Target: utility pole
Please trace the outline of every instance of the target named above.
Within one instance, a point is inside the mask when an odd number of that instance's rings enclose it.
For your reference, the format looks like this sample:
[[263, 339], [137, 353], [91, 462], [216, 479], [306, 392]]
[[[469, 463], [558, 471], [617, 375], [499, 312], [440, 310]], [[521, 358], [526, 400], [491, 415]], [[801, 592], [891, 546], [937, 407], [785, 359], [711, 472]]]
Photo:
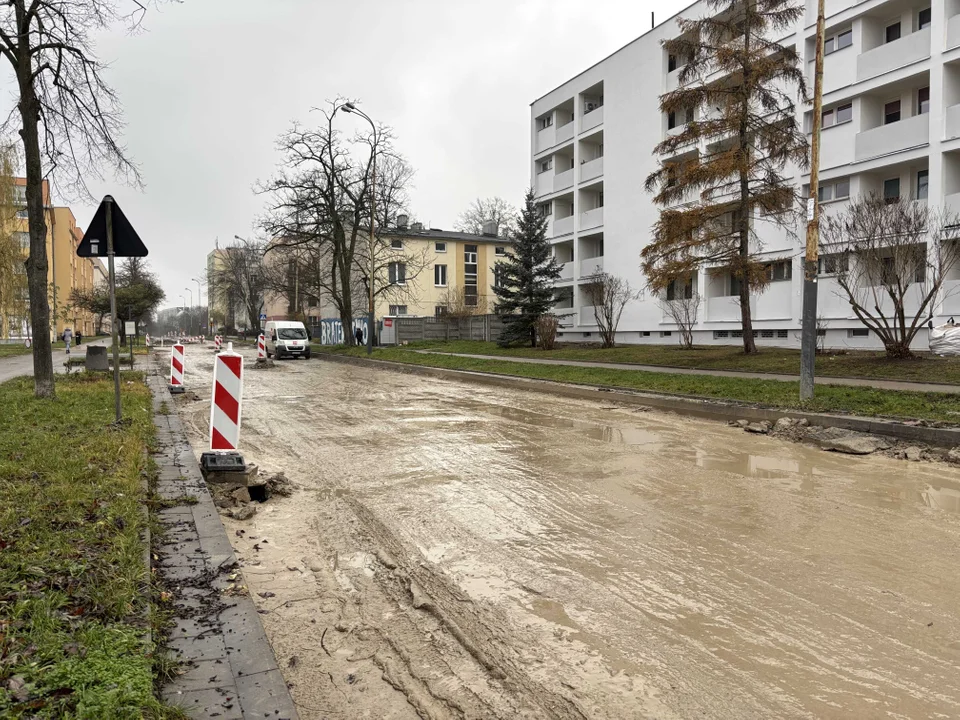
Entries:
[[802, 312], [800, 392], [801, 401], [813, 400], [814, 395], [816, 350], [817, 344], [817, 284], [820, 206], [819, 208], [819, 167], [824, 50], [825, 0], [818, 0], [818, 8], [816, 41], [810, 186], [807, 213], [806, 244]]

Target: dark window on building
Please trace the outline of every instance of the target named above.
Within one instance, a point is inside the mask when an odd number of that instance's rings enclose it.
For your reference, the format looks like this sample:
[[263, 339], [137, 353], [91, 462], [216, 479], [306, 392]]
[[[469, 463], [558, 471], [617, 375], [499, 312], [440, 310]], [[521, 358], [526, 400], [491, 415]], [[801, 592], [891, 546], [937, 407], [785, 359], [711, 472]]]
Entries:
[[901, 103], [899, 99], [885, 104], [884, 109], [884, 124], [889, 124], [900, 121], [901, 117]]
[[443, 253], [447, 251], [446, 242], [435, 242], [435, 251], [438, 253]]
[[392, 239], [391, 242], [391, 248], [394, 249], [402, 249], [403, 247], [403, 241], [400, 239]]
[[930, 108], [930, 87], [919, 88], [917, 97], [918, 99], [917, 106], [918, 114], [924, 114], [929, 112]]
[[917, 200], [924, 200], [928, 199], [929, 185], [929, 174], [927, 170], [922, 170], [917, 172]]
[[672, 72], [676, 70], [678, 66], [678, 61], [677, 56], [673, 54], [668, 54], [668, 72]]
[[885, 32], [885, 42], [888, 43], [895, 41], [901, 38], [901, 22], [897, 22], [886, 27]]
[[837, 50], [842, 49], [848, 47], [852, 45], [852, 30], [847, 30], [842, 32], [837, 35]]
[[437, 305], [435, 308], [435, 317], [441, 317], [447, 314], [448, 310], [447, 306], [443, 305]]
[[435, 272], [435, 286], [447, 286], [447, 266], [444, 264], [437, 264], [434, 266]]
[[884, 181], [883, 191], [886, 204], [891, 204], [899, 201], [900, 197], [900, 178], [892, 178]]
[[405, 284], [406, 276], [406, 264], [401, 262], [391, 262], [388, 266], [389, 284]]
[[852, 103], [847, 103], [847, 104], [836, 107], [836, 124], [846, 123], [852, 121]]
[[926, 8], [919, 11], [918, 16], [918, 29], [923, 29], [930, 26], [932, 21], [932, 15], [931, 8]]
[[818, 274], [823, 275], [831, 275], [848, 271], [848, 255], [841, 253], [837, 254], [832, 254], [820, 255], [818, 259]]

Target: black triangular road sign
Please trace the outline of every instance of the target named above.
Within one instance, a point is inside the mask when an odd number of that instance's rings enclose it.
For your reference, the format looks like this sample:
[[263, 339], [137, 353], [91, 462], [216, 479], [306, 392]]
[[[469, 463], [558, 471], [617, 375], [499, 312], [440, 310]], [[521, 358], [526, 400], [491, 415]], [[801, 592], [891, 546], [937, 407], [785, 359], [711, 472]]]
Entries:
[[148, 251], [135, 230], [125, 216], [117, 203], [110, 196], [106, 196], [96, 212], [77, 249], [77, 256], [82, 257], [107, 257], [106, 215], [108, 206], [112, 207], [112, 218], [113, 240], [115, 257], [144, 257], [148, 255]]

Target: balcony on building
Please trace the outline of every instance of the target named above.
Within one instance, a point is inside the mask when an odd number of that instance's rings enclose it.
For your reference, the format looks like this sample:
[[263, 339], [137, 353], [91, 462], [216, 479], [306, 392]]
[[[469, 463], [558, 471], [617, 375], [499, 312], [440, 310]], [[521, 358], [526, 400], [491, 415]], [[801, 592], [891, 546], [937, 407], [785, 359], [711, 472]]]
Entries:
[[579, 172], [579, 179], [581, 183], [593, 180], [603, 176], [603, 130], [579, 141], [579, 149], [580, 165]]
[[574, 244], [572, 240], [563, 242], [553, 245], [554, 257], [561, 268], [560, 281], [570, 281], [574, 279]]
[[578, 238], [578, 256], [580, 260], [578, 277], [582, 279], [591, 277], [604, 271], [604, 238], [603, 233], [595, 233]]
[[960, 150], [954, 150], [943, 154], [943, 184], [944, 204], [945, 208], [948, 212], [960, 215]]
[[[851, 21], [847, 20], [838, 24], [826, 27], [824, 39], [824, 56], [823, 93], [827, 94], [840, 88], [848, 86], [856, 82], [857, 64], [856, 60], [860, 45], [860, 35], [855, 33]], [[807, 63], [807, 78], [809, 86], [813, 87], [815, 67], [815, 35], [807, 38], [805, 42]]]
[[555, 294], [556, 301], [553, 307], [555, 314], [561, 316], [561, 325], [567, 325], [572, 324], [569, 316], [571, 315], [574, 307], [574, 290], [572, 286], [561, 287], [556, 289]]
[[536, 134], [536, 153], [540, 153], [566, 141], [573, 137], [575, 124], [574, 103], [573, 99], [569, 99], [535, 119]]
[[578, 230], [587, 231], [602, 227], [604, 222], [604, 194], [603, 181], [579, 191], [579, 205], [580, 213]]
[[664, 60], [666, 75], [666, 79], [665, 88], [666, 92], [670, 92], [678, 88], [680, 85], [679, 77], [683, 69], [688, 63], [689, 59], [675, 53], [671, 53], [664, 48]]
[[898, 3], [885, 3], [861, 18], [861, 51], [857, 59], [857, 81], [864, 81], [928, 58], [931, 50], [930, 5], [902, 5]]
[[925, 72], [860, 97], [859, 101], [860, 131], [855, 138], [854, 156], [857, 161], [888, 155], [909, 149], [924, 146], [929, 143], [930, 96], [929, 75]]
[[[733, 277], [729, 271], [719, 270], [710, 270], [706, 276], [706, 322], [741, 322], [741, 309], [739, 303], [739, 280]], [[753, 293], [750, 301], [751, 311], [755, 311], [757, 300]]]
[[572, 192], [568, 192], [556, 198], [552, 202], [552, 211], [551, 220], [548, 227], [548, 237], [560, 237], [574, 233], [575, 226], [574, 203], [574, 197]]
[[580, 129], [581, 134], [582, 133], [603, 124], [604, 88], [602, 81], [579, 95], [580, 101], [580, 110], [581, 114]]
[[945, 49], [949, 50], [960, 46], [960, 0], [947, 0], [944, 4], [946, 17], [946, 42]]
[[[851, 191], [857, 196], [881, 196], [889, 202], [895, 202], [902, 199], [921, 202], [928, 202], [929, 188], [929, 163], [927, 155], [912, 161], [906, 161], [887, 166], [870, 172], [862, 173], [857, 176], [857, 187]], [[948, 172], [945, 167], [945, 177]]]

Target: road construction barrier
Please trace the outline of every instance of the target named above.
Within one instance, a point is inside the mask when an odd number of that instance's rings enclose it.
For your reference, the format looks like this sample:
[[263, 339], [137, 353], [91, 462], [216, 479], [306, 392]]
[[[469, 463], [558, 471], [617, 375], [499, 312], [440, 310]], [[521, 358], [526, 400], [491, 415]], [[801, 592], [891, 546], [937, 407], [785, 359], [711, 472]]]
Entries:
[[183, 392], [184, 368], [185, 362], [183, 345], [178, 343], [173, 345], [171, 355], [170, 384], [170, 388], [172, 392]]
[[219, 353], [221, 351], [222, 341], [222, 337], [218, 335], [214, 339], [214, 343], [215, 351]]
[[259, 334], [257, 342], [258, 356], [258, 360], [266, 360], [266, 355], [265, 338], [264, 334]]
[[216, 451], [232, 451], [238, 448], [241, 418], [242, 379], [243, 367], [242, 356], [233, 352], [232, 343], [228, 343], [227, 350], [215, 357], [210, 427], [210, 449]]

